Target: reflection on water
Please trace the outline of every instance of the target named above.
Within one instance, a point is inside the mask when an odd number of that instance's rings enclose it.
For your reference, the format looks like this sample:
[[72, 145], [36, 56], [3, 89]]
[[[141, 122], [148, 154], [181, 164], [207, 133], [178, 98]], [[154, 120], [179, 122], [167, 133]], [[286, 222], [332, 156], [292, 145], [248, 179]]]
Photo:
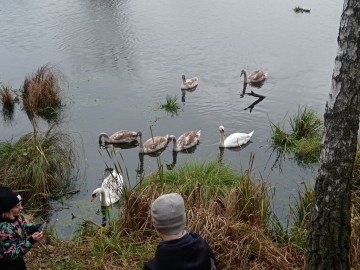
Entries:
[[[120, 163], [127, 173], [126, 180], [133, 186], [144, 176], [158, 169], [159, 163], [179, 165], [189, 159], [209, 160], [217, 158], [239, 170], [247, 167], [250, 154], [255, 153], [254, 165], [261, 174], [268, 176], [267, 181], [276, 187], [278, 200], [275, 205], [282, 212], [299, 181], [313, 181], [315, 168], [304, 168], [292, 160], [286, 159], [281, 166], [272, 166], [277, 158], [268, 151], [270, 131], [269, 121], [280, 122], [286, 114], [296, 113], [299, 104], [315, 108], [321, 116], [331, 84], [331, 77], [337, 45], [336, 41], [342, 4], [337, 1], [328, 2], [325, 8], [320, 2], [306, 0], [303, 4], [311, 7], [312, 13], [306, 17], [293, 13], [293, 3], [279, 0], [269, 1], [256, 0], [247, 2], [233, 0], [221, 1], [152, 1], [108, 0], [104, 1], [64, 0], [40, 0], [36, 1], [4, 1], [0, 9], [0, 24], [5, 25], [0, 36], [2, 60], [0, 64], [0, 81], [8, 83], [17, 89], [28, 73], [47, 63], [57, 64], [69, 83], [65, 90], [68, 117], [63, 128], [71, 133], [78, 142], [80, 153], [83, 157], [81, 171], [84, 178], [75, 183], [81, 191], [66, 202], [66, 209], [59, 206], [53, 216], [64, 235], [69, 235], [74, 225], [69, 219], [71, 213], [84, 219], [91, 211], [88, 201], [89, 191], [95, 187], [104, 164]], [[114, 145], [116, 156], [107, 155], [104, 149], [98, 149], [98, 134], [104, 130], [140, 129], [147, 138], [152, 136], [147, 130], [148, 122], [155, 123], [156, 134], [180, 134], [185, 130], [202, 130], [202, 143], [189, 155], [179, 153], [175, 160], [171, 148], [165, 149], [158, 158], [140, 156], [137, 146], [126, 149]], [[181, 91], [184, 108], [181, 114], [171, 116], [155, 110], [155, 106], [168, 95], [179, 95], [179, 79], [182, 74], [196, 74], [202, 82], [195, 91]], [[218, 129], [219, 123], [229, 128], [229, 133], [256, 130], [251, 144], [239, 151], [218, 150]], [[17, 138], [31, 130], [31, 125], [19, 108], [15, 108], [12, 125], [7, 125], [6, 119], [0, 118], [0, 140]], [[239, 96], [239, 89], [242, 85], [239, 75], [242, 69], [253, 70], [259, 68], [268, 71], [271, 75], [262, 86], [248, 85]], [[192, 5], [192, 12], [188, 12], [188, 5]]]
[[[246, 93], [247, 84], [245, 82], [243, 85], [243, 90], [241, 94], [240, 93], [240, 98], [243, 98], [245, 94], [259, 98], [256, 100], [247, 107], [243, 110], [245, 110], [249, 109], [250, 113], [251, 113], [254, 108], [256, 104], [260, 103], [266, 96], [261, 95], [256, 93], [251, 90], [251, 92], [250, 93]], [[262, 86], [258, 87], [261, 88], [261, 87]]]

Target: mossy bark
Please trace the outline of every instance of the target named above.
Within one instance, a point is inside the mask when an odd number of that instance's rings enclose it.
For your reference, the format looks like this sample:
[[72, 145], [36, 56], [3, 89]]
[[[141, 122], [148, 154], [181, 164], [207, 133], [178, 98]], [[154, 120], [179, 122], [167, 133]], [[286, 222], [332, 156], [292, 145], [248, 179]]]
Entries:
[[316, 179], [314, 203], [311, 212], [311, 219], [308, 230], [307, 242], [306, 263], [305, 269], [350, 269], [350, 260], [349, 256], [351, 227], [350, 223], [351, 191], [351, 180], [357, 145], [357, 136], [359, 127], [360, 105], [360, 71], [359, 67], [360, 59], [360, 0], [345, 0], [341, 17], [338, 40], [338, 49], [332, 79], [331, 91], [326, 105], [324, 117], [324, 135], [321, 150], [319, 171]]

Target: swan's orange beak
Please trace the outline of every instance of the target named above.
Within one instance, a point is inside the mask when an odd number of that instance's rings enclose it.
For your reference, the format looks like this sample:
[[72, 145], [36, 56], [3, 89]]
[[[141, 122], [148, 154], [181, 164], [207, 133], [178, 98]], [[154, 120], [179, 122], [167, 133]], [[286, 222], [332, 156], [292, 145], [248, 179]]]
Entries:
[[96, 193], [95, 193], [93, 194], [92, 194], [91, 198], [91, 202], [93, 202], [96, 197]]

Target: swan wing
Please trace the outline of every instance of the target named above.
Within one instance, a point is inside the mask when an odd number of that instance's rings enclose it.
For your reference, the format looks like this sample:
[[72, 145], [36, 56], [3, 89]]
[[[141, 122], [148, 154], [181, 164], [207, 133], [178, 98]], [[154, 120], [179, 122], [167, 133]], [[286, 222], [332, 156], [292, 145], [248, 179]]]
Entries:
[[225, 147], [239, 147], [242, 145], [246, 144], [250, 139], [253, 133], [253, 130], [252, 132], [248, 134], [244, 133], [234, 133], [230, 135], [225, 139], [224, 144]]
[[111, 139], [119, 143], [130, 143], [135, 141], [136, 139], [137, 141], [138, 132], [134, 131], [126, 130], [120, 130], [111, 135], [110, 138]]
[[198, 144], [199, 139], [201, 132], [202, 131], [187, 131], [178, 138], [177, 143], [177, 149], [182, 150], [190, 148]]
[[143, 145], [144, 151], [145, 152], [149, 153], [158, 151], [166, 147], [168, 143], [168, 135], [164, 135], [166, 136], [156, 136], [147, 140]]
[[102, 184], [102, 188], [104, 192], [107, 205], [110, 205], [116, 203], [120, 198], [123, 186], [123, 178], [121, 174], [118, 174], [114, 169], [104, 180]]
[[182, 83], [181, 88], [184, 89], [190, 89], [196, 87], [198, 85], [198, 81], [199, 81], [198, 77], [192, 77], [194, 78], [187, 79]]
[[251, 72], [248, 77], [249, 80], [252, 81], [256, 82], [257, 81], [261, 81], [265, 79], [266, 75], [267, 74], [260, 70], [256, 70], [252, 72]]

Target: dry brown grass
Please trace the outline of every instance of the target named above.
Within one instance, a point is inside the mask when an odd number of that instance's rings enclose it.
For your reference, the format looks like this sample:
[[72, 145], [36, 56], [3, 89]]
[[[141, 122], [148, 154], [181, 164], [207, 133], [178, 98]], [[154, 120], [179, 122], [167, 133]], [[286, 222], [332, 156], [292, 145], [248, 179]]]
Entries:
[[4, 111], [8, 111], [10, 112], [14, 110], [15, 101], [11, 93], [11, 89], [9, 86], [3, 85], [2, 85], [0, 89], [0, 100], [2, 104], [3, 108]]
[[[183, 196], [186, 204], [188, 224], [187, 222], [187, 229], [192, 230], [200, 234], [203, 238], [207, 240], [217, 257], [219, 269], [301, 269], [303, 261], [302, 256], [292, 252], [289, 246], [277, 243], [267, 234], [266, 225], [260, 222], [263, 218], [256, 215], [264, 211], [259, 203], [257, 210], [250, 214], [246, 206], [242, 209], [235, 208], [235, 205], [245, 205], [238, 202], [242, 199], [239, 191], [235, 188], [231, 189], [226, 199], [221, 198], [216, 195], [211, 199], [211, 203], [207, 206], [201, 203], [201, 187], [194, 187], [193, 192], [188, 196]], [[151, 223], [151, 217], [149, 211], [151, 202], [162, 193], [169, 192], [165, 187], [160, 188], [152, 183], [139, 192], [134, 192], [130, 194], [125, 210], [125, 218], [121, 226], [126, 232], [131, 232], [133, 238], [140, 242], [145, 242], [152, 241], [156, 246], [156, 235]], [[253, 182], [255, 188], [262, 188], [262, 183], [258, 182]], [[149, 259], [155, 254], [151, 253], [144, 259]]]
[[61, 105], [62, 95], [60, 84], [60, 79], [61, 77], [59, 72], [54, 70], [56, 69], [48, 65], [44, 65], [38, 69], [31, 75], [27, 76], [24, 81], [22, 89], [23, 104], [28, 114], [33, 117], [38, 110], [50, 108], [56, 108]]

